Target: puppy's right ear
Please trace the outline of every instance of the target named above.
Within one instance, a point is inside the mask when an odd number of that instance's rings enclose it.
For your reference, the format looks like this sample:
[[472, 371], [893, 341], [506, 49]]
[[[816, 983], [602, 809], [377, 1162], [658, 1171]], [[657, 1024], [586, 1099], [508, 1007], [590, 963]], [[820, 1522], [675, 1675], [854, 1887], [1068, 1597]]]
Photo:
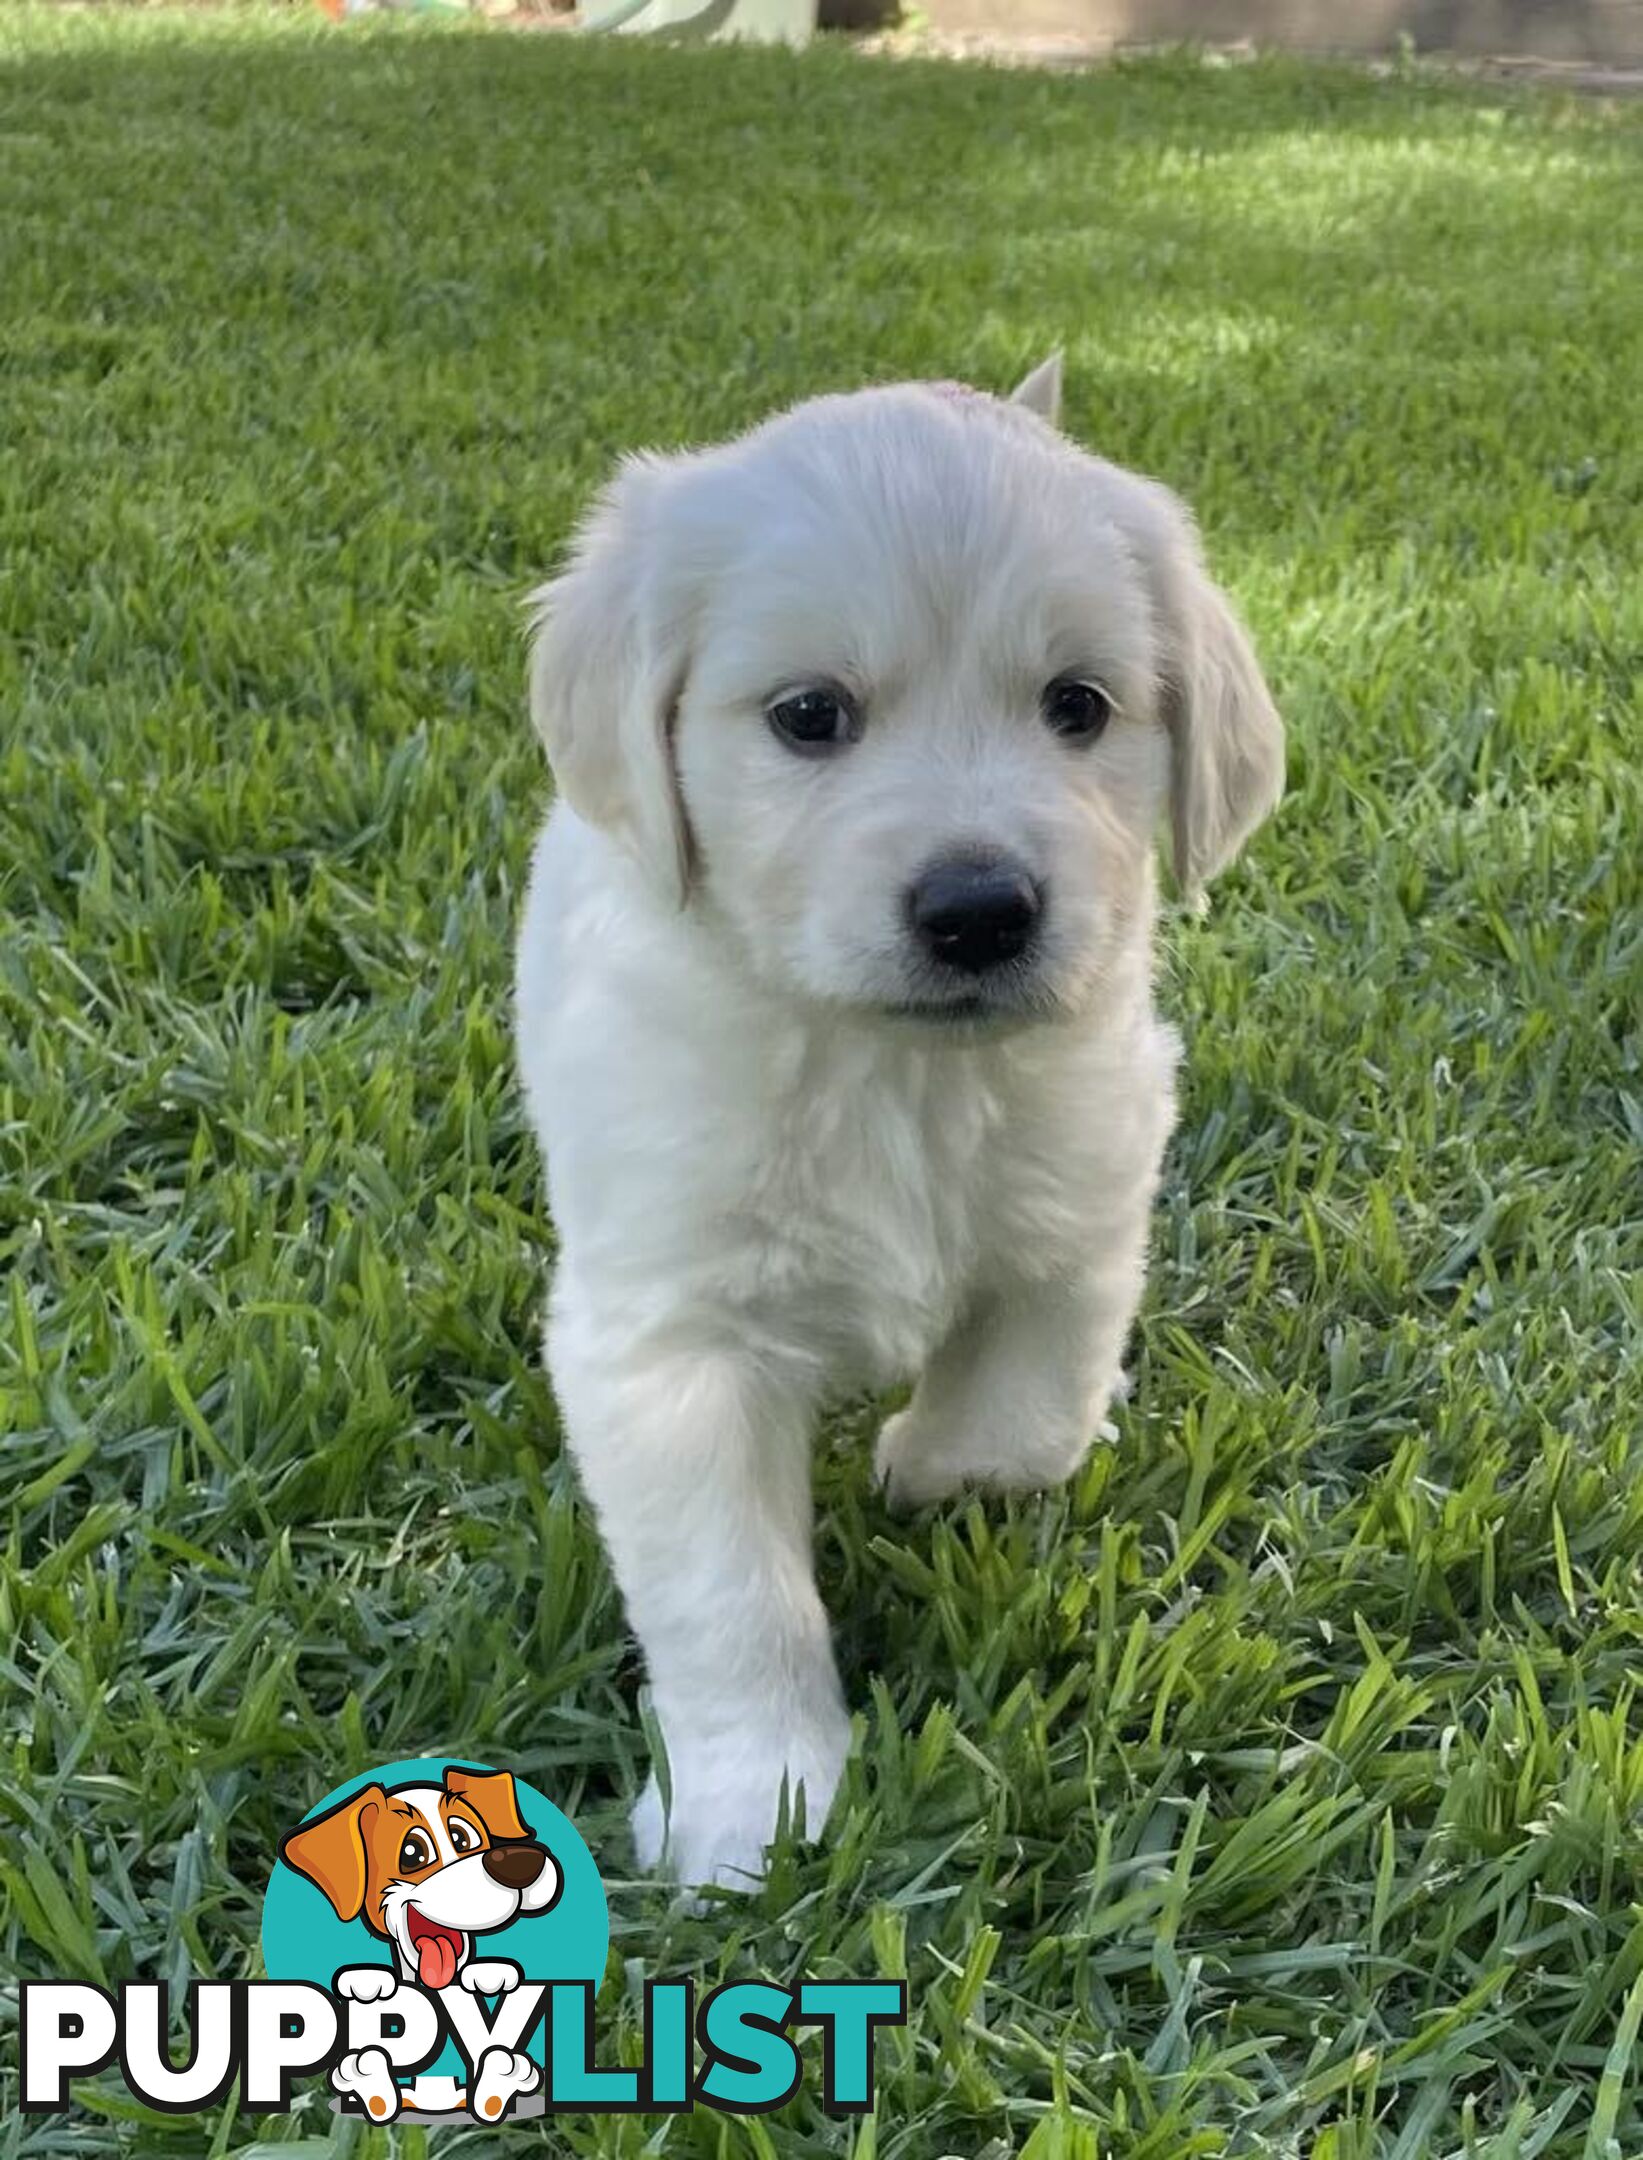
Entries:
[[320, 1888], [341, 1920], [352, 1921], [362, 1912], [367, 1888], [367, 1862], [365, 1834], [378, 1809], [386, 1805], [386, 1796], [380, 1785], [372, 1783], [321, 1816], [288, 1833], [279, 1846], [282, 1859]]
[[670, 477], [664, 460], [640, 457], [627, 461], [579, 527], [566, 569], [531, 595], [530, 710], [562, 795], [585, 820], [617, 836], [677, 906], [683, 904], [690, 872], [690, 840], [673, 756], [672, 728], [688, 662], [688, 627], [679, 601], [667, 592], [658, 555], [657, 509]]

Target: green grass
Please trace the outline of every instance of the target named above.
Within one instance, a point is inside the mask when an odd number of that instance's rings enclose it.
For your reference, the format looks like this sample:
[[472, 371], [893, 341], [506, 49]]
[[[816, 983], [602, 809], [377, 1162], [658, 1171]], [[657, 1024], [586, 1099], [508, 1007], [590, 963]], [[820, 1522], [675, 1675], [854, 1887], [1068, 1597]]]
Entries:
[[[1643, 1176], [1643, 113], [1285, 63], [1222, 72], [1168, 59], [1086, 78], [447, 32], [337, 33], [299, 17], [16, 12], [0, 35], [0, 1972], [94, 1977], [251, 1975], [272, 1841], [334, 1781], [382, 1759], [459, 1749], [518, 1767], [574, 1814], [609, 1874], [615, 1935], [601, 2055], [632, 2049], [647, 1974], [908, 1975], [912, 2023], [883, 2045], [876, 2125], [827, 2122], [808, 2095], [766, 2122], [569, 2120], [502, 2149], [675, 2156], [1169, 2160], [1227, 2152], [1342, 2160], [1629, 2160], [1643, 2149], [1643, 1702]], [[819, 1560], [861, 1738], [826, 1847], [782, 1850], [763, 1896], [694, 1916], [631, 1876], [622, 1818], [643, 1770], [637, 1673], [605, 1566], [561, 1455], [535, 1334], [549, 1234], [507, 1047], [510, 925], [545, 780], [522, 718], [518, 599], [619, 447], [717, 436], [802, 393], [911, 372], [1005, 384], [1056, 342], [1067, 346], [1071, 427], [1186, 492], [1257, 635], [1293, 730], [1292, 795], [1206, 920], [1168, 926], [1165, 997], [1189, 1036], [1189, 1073], [1122, 1436], [1061, 1496], [894, 1522], [871, 1494], [860, 1407], [819, 1456]], [[0, 2115], [0, 2156], [223, 2153], [332, 2128], [316, 2094], [294, 2121], [145, 2119], [105, 2078], [65, 2122]], [[388, 2136], [354, 2127], [306, 2149], [381, 2155]]]

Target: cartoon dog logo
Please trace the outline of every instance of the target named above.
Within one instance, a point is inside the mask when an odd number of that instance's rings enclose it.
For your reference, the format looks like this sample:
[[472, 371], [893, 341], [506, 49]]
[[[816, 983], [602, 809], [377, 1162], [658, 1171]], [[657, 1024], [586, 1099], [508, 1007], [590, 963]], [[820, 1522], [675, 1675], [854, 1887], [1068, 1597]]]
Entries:
[[[505, 1959], [474, 1957], [476, 1938], [552, 1909], [564, 1885], [561, 1868], [521, 1818], [513, 1775], [449, 1767], [441, 1784], [369, 1785], [285, 1836], [279, 1849], [285, 1862], [318, 1886], [343, 1921], [358, 1921], [393, 1948], [393, 1964], [346, 1967], [335, 1976], [338, 1994], [359, 2001], [384, 2000], [407, 1982], [433, 1993], [455, 1986], [486, 1997], [506, 1994], [521, 1984], [521, 1967]], [[499, 2117], [512, 2097], [534, 2089], [541, 2073], [528, 2056], [501, 2048], [488, 2048], [477, 2067], [471, 2094], [453, 2078], [421, 2076], [399, 2089], [383, 2049], [367, 2048], [343, 2057], [331, 2075], [338, 2092], [352, 2092], [375, 2121], [386, 2121], [407, 2104], [430, 2114], [469, 2109], [483, 2120]]]

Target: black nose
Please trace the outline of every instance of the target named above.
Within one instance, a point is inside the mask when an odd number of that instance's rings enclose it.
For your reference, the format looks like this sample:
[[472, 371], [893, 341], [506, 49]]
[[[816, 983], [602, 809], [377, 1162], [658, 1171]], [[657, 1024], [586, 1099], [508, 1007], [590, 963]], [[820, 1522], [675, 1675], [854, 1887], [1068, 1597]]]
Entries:
[[491, 1847], [483, 1854], [483, 1865], [485, 1872], [504, 1886], [515, 1889], [522, 1889], [535, 1882], [541, 1873], [547, 1857], [545, 1849], [532, 1843], [509, 1843]]
[[909, 915], [915, 935], [934, 960], [967, 974], [978, 975], [1018, 958], [1030, 943], [1042, 907], [1038, 888], [1022, 866], [1013, 860], [988, 855], [947, 858], [931, 865], [918, 877], [908, 897]]

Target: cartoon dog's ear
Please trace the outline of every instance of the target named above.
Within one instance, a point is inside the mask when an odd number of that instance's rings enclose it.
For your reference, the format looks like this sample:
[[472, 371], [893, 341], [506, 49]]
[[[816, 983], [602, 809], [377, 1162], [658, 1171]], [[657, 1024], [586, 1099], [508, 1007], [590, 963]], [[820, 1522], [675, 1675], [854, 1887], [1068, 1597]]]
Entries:
[[445, 1771], [444, 1782], [446, 1791], [469, 1802], [475, 1809], [493, 1840], [499, 1842], [521, 1842], [530, 1840], [532, 1834], [520, 1815], [514, 1778], [507, 1772], [484, 1773], [451, 1767]]
[[688, 626], [681, 598], [671, 590], [658, 531], [658, 508], [677, 460], [638, 456], [627, 461], [581, 524], [566, 569], [531, 595], [530, 710], [562, 795], [583, 818], [618, 837], [676, 905], [683, 905], [690, 872], [690, 839], [673, 756], [672, 730], [688, 662]]
[[387, 1798], [380, 1785], [372, 1783], [316, 1819], [299, 1826], [281, 1841], [280, 1852], [285, 1862], [316, 1884], [344, 1922], [356, 1919], [363, 1909], [367, 1886], [366, 1827]]
[[1192, 516], [1167, 488], [1126, 475], [1129, 516], [1124, 520], [1151, 587], [1159, 637], [1163, 714], [1171, 736], [1173, 869], [1182, 891], [1191, 897], [1228, 865], [1281, 798], [1284, 781], [1284, 731], [1248, 636], [1226, 596], [1208, 573]]
[[1053, 426], [1059, 426], [1062, 388], [1063, 358], [1059, 348], [1039, 364], [1019, 383], [1011, 394], [1009, 402], [1030, 410]]

